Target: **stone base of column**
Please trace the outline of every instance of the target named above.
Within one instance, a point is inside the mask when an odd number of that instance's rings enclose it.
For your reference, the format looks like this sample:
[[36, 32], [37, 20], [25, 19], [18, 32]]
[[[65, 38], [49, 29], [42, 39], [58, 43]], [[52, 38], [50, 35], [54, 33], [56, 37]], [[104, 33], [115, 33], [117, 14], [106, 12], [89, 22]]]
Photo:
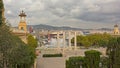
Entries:
[[63, 47], [62, 52], [63, 57], [65, 57], [65, 49]]
[[75, 47], [74, 50], [77, 50], [77, 47]]
[[60, 53], [61, 53], [61, 48], [57, 48], [57, 52]]
[[72, 50], [72, 47], [69, 47], [69, 50]]

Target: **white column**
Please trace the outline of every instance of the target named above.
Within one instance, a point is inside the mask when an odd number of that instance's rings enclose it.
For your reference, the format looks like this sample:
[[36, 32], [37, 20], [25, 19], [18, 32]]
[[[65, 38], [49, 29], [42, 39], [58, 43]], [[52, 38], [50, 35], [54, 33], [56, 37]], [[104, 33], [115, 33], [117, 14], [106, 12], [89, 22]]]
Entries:
[[59, 50], [60, 49], [60, 45], [59, 40], [60, 42], [59, 37], [59, 32], [57, 32], [57, 49]]
[[76, 32], [73, 33], [75, 33], [74, 36], [74, 48], [76, 51], [77, 47], [77, 40], [76, 35], [77, 37]]
[[63, 56], [65, 55], [65, 51], [64, 53], [65, 49], [65, 32], [63, 32]]
[[71, 32], [69, 30], [69, 50], [73, 49], [71, 47]]
[[65, 49], [65, 32], [63, 32], [63, 46]]

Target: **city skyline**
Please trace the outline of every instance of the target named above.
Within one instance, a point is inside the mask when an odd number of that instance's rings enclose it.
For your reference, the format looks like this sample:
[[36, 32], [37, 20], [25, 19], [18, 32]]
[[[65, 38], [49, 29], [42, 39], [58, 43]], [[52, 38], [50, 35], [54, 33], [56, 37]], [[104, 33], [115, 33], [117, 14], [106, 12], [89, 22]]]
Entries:
[[116, 24], [120, 25], [120, 18], [119, 20], [120, 14], [120, 9], [119, 7], [120, 1], [116, 0], [104, 0], [106, 1], [100, 0], [34, 0], [23, 0], [25, 1], [18, 0], [17, 2], [14, 0], [4, 0], [5, 6], [5, 15], [7, 19], [11, 24], [13, 26], [17, 26], [19, 22], [19, 18], [18, 16], [21, 10], [24, 10], [26, 12], [27, 16], [27, 21], [28, 25], [32, 25], [43, 24], [55, 26], [66, 26], [80, 28], [113, 28], [114, 24]]

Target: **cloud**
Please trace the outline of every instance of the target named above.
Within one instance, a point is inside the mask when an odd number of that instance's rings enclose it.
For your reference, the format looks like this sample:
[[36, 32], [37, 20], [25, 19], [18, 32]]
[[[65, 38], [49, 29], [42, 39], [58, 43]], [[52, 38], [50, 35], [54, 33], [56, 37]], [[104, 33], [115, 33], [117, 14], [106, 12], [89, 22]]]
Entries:
[[6, 3], [11, 3], [13, 1], [11, 0], [5, 0]]
[[12, 11], [9, 10], [5, 13], [9, 14], [12, 14]]
[[[109, 27], [113, 26], [113, 24], [119, 23], [120, 14], [120, 10], [119, 6], [120, 2], [119, 0], [24, 0], [24, 2], [21, 0], [15, 1], [17, 0], [4, 0], [5, 6], [5, 10], [6, 10], [5, 14], [8, 19], [10, 19], [10, 21], [14, 26], [13, 21], [15, 23], [20, 20], [19, 19], [18, 15], [22, 9], [23, 10], [26, 12], [27, 16], [27, 18], [29, 22], [28, 24], [48, 24], [58, 26], [65, 26], [63, 25], [75, 27], [88, 28], [97, 28], [92, 26], [95, 25], [101, 25], [97, 27]], [[17, 21], [14, 21], [16, 19]]]

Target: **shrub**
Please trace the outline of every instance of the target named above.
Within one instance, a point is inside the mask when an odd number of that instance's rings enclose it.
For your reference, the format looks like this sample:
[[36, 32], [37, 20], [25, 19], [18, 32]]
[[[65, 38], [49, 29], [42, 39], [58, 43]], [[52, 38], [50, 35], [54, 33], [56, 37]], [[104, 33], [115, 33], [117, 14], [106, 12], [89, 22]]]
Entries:
[[80, 68], [80, 66], [83, 68], [85, 68], [85, 61], [84, 57], [79, 56], [77, 57], [71, 57], [67, 60], [66, 61], [66, 68]]
[[102, 58], [101, 56], [100, 63], [101, 63], [100, 67], [103, 68], [108, 68], [109, 64], [109, 58], [104, 56]]
[[60, 57], [64, 56], [60, 53], [61, 54], [44, 54], [43, 57]]
[[99, 68], [100, 58], [101, 53], [99, 51], [93, 50], [89, 50], [91, 51], [86, 51], [85, 54], [85, 60], [87, 67], [88, 68]]

